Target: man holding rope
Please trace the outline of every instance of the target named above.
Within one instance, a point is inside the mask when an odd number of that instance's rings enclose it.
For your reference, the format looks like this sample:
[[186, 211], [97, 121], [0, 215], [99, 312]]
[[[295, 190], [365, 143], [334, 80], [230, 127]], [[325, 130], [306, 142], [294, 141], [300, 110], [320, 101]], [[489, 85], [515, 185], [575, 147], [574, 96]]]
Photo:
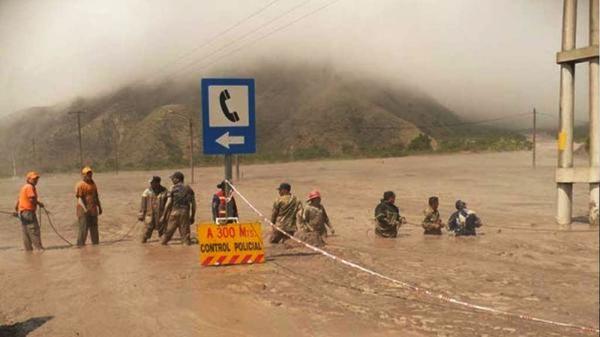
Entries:
[[401, 225], [406, 223], [406, 219], [400, 215], [399, 209], [395, 205], [396, 197], [394, 191], [385, 191], [383, 197], [375, 209], [375, 234], [380, 237], [387, 238], [396, 238], [398, 234], [398, 231]]
[[35, 172], [29, 172], [26, 176], [26, 184], [21, 188], [18, 199], [15, 206], [15, 214], [21, 221], [24, 247], [26, 251], [39, 250], [43, 250], [44, 249], [41, 242], [41, 235], [39, 223], [36, 214], [37, 207], [43, 208], [44, 204], [39, 201], [36, 186], [40, 176]]
[[445, 226], [442, 221], [438, 210], [439, 204], [439, 198], [435, 196], [429, 197], [428, 204], [430, 206], [423, 211], [424, 217], [422, 224], [423, 229], [425, 235], [441, 235], [442, 233], [441, 229]]
[[98, 216], [102, 214], [102, 209], [96, 185], [92, 178], [93, 174], [91, 167], [84, 167], [82, 170], [82, 180], [76, 186], [76, 193], [77, 203], [76, 210], [79, 226], [79, 230], [77, 244], [78, 247], [84, 246], [86, 242], [88, 233], [90, 233], [92, 244], [95, 245], [99, 244]]
[[461, 200], [457, 200], [455, 204], [457, 211], [452, 214], [448, 221], [448, 230], [453, 232], [457, 236], [476, 236], [476, 228], [482, 227], [482, 223], [480, 219], [474, 211], [467, 209], [467, 204]]

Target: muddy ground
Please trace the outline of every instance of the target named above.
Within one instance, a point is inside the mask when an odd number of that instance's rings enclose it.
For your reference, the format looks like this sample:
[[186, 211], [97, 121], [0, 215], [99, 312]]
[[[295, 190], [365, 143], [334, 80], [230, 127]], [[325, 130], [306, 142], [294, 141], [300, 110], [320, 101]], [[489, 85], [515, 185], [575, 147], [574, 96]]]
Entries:
[[[45, 253], [33, 254], [22, 251], [20, 225], [8, 216], [0, 215], [0, 335], [13, 336], [447, 336], [579, 336], [581, 331], [485, 313], [426, 297], [347, 267], [302, 248], [288, 249], [266, 245], [267, 262], [260, 265], [201, 268], [198, 262], [198, 246], [184, 247], [177, 241], [165, 248], [154, 239], [148, 245], [139, 244], [140, 228], [139, 224], [125, 240], [115, 242], [134, 226], [140, 195], [152, 173], [168, 176], [166, 171], [109, 173], [95, 175], [106, 213], [100, 217], [101, 245], [79, 249], [67, 247], [48, 227], [45, 217], [42, 226]], [[343, 161], [324, 161], [246, 166], [238, 187], [262, 212], [269, 212], [276, 186], [283, 180], [292, 183], [295, 194], [304, 197], [311, 188], [319, 188], [338, 235], [328, 238], [328, 251], [394, 278], [472, 303], [559, 321], [599, 327], [599, 251], [598, 232], [583, 222], [587, 213], [587, 185], [576, 185], [574, 214], [579, 219], [568, 232], [555, 231], [554, 151], [551, 145], [540, 149], [537, 171], [530, 167], [530, 152], [441, 155]], [[418, 223], [429, 195], [440, 195], [442, 216], [447, 219], [458, 197], [480, 214], [485, 224], [477, 238], [424, 237], [419, 227], [406, 225], [397, 240], [377, 240], [370, 231], [373, 210], [383, 190], [396, 190], [398, 206], [411, 223]], [[42, 176], [38, 190], [61, 233], [72, 242], [76, 239], [74, 186], [78, 175]], [[222, 173], [222, 168], [199, 168], [194, 186], [198, 197], [200, 220], [209, 220], [209, 200]], [[21, 180], [0, 179], [0, 210], [12, 209]], [[253, 220], [258, 218], [238, 199], [243, 220]]]

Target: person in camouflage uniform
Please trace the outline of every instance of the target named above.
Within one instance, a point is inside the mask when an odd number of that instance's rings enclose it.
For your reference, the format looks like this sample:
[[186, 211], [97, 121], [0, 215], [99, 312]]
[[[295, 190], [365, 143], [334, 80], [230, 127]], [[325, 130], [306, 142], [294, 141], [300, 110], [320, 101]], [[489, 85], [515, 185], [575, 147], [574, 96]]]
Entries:
[[400, 216], [399, 208], [395, 206], [395, 194], [391, 191], [387, 191], [383, 194], [383, 198], [375, 209], [375, 220], [376, 224], [375, 229], [375, 234], [380, 237], [389, 238], [393, 238], [397, 237], [399, 227], [405, 222], [405, 218]]
[[307, 202], [304, 207], [301, 207], [298, 212], [297, 221], [299, 231], [296, 233], [296, 237], [305, 242], [317, 247], [325, 246], [326, 242], [323, 238], [327, 235], [327, 227], [333, 235], [335, 232], [331, 225], [326, 211], [321, 202], [321, 197], [319, 191], [316, 190], [309, 193]]
[[305, 231], [310, 232], [316, 232], [322, 236], [327, 236], [328, 227], [332, 235], [336, 233], [332, 226], [326, 211], [321, 202], [321, 196], [319, 191], [316, 190], [309, 193], [307, 202], [303, 208], [299, 213], [299, 227]]
[[448, 230], [452, 232], [457, 236], [476, 236], [476, 229], [482, 226], [481, 220], [475, 213], [475, 212], [468, 209], [466, 203], [461, 200], [457, 200], [455, 204], [457, 211], [452, 214], [448, 221]]
[[[287, 183], [281, 183], [278, 189], [279, 193], [279, 197], [274, 202], [271, 217], [271, 222], [276, 226], [291, 236], [297, 231], [297, 227], [296, 223], [298, 211], [300, 210], [301, 204], [296, 197], [291, 194], [291, 185]], [[270, 240], [271, 243], [282, 243], [286, 241], [288, 237], [276, 229], [273, 229]]]
[[422, 226], [424, 229], [424, 234], [429, 235], [442, 235], [441, 229], [445, 226], [442, 222], [438, 209], [439, 205], [439, 199], [435, 196], [431, 196], [428, 201], [428, 208], [423, 211], [424, 215]]
[[161, 241], [162, 245], [167, 245], [176, 230], [179, 229], [181, 237], [183, 243], [187, 245], [191, 245], [190, 232], [190, 224], [194, 223], [195, 219], [196, 208], [195, 195], [193, 189], [188, 185], [184, 185], [184, 175], [180, 172], [175, 172], [171, 177], [173, 184], [169, 192], [164, 214], [161, 220], [163, 222], [167, 221], [167, 226]]
[[168, 193], [167, 189], [161, 185], [161, 178], [155, 175], [149, 182], [150, 186], [142, 194], [141, 205], [138, 220], [144, 222], [145, 229], [141, 239], [142, 243], [146, 243], [155, 229], [158, 231], [159, 237], [163, 235], [165, 229], [164, 227], [164, 223], [160, 221], [165, 209]]

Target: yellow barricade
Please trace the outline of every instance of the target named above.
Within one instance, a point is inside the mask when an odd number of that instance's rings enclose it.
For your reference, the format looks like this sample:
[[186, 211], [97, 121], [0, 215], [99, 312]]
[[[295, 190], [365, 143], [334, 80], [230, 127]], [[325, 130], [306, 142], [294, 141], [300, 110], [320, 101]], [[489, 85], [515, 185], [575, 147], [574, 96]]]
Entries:
[[260, 263], [264, 262], [264, 247], [262, 239], [260, 222], [254, 223], [246, 223], [219, 225], [211, 223], [206, 223], [198, 225], [198, 238], [200, 249], [200, 263], [204, 266], [212, 266], [238, 264]]

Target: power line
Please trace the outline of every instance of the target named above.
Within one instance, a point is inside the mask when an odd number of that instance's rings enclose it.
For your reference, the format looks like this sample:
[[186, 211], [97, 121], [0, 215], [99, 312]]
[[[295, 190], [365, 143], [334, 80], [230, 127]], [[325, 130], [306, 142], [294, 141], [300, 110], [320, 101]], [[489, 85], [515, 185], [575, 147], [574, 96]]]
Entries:
[[[310, 2], [312, 0], [306, 0], [286, 11], [280, 15], [276, 17], [248, 32], [240, 37], [203, 57], [204, 58], [209, 58], [218, 53], [242, 40], [260, 30], [275, 22], [294, 11]], [[177, 70], [170, 74], [170, 76], [174, 75], [190, 68], [198, 64], [203, 59], [194, 60], [178, 70]], [[203, 67], [199, 69], [205, 69]]]
[[451, 124], [442, 127], [452, 127], [457, 126], [472, 125], [486, 123], [498, 121], [502, 120], [511, 119], [521, 118], [525, 116], [529, 116], [531, 114], [528, 112], [524, 113], [521, 113], [513, 114], [491, 119], [475, 121], [471, 122], [466, 122]]
[[[542, 112], [536, 112], [539, 114], [543, 115], [542, 117], [552, 118], [555, 119], [559, 119], [559, 117], [553, 114], [546, 113]], [[587, 124], [589, 121], [578, 119], [574, 119], [574, 121]]]
[[164, 72], [168, 67], [191, 55], [214, 42], [217, 39], [223, 36], [241, 25], [246, 22], [260, 14], [281, 0], [273, 0], [266, 5], [260, 8], [256, 11], [245, 17], [233, 25], [222, 31], [213, 36], [204, 43], [192, 49], [187, 52], [182, 54], [178, 57], [173, 60], [168, 62], [160, 68], [157, 72], [158, 73]]
[[[245, 17], [241, 20], [226, 29], [215, 35], [203, 44], [193, 49], [187, 53], [173, 60], [166, 63], [157, 73], [163, 72], [165, 70], [171, 65], [176, 63], [186, 57], [207, 46], [213, 42], [218, 38], [226, 34], [251, 19], [263, 12], [276, 3], [281, 0], [273, 0], [266, 5], [260, 8], [256, 11]], [[81, 132], [79, 129], [80, 154], [80, 165], [83, 165], [82, 151], [81, 147]], [[111, 96], [111, 98], [107, 101], [112, 102], [115, 97], [120, 93], [120, 89]], [[149, 79], [141, 79], [128, 84], [130, 85], [143, 82]], [[291, 11], [289, 11], [279, 16], [275, 20], [269, 21], [272, 22], [288, 14]], [[297, 8], [312, 0], [306, 0], [299, 6], [294, 7], [292, 11]], [[80, 117], [78, 112], [77, 117], [78, 126], [80, 130]], [[261, 29], [264, 25], [260, 27]]]
[[[532, 114], [528, 112], [526, 113], [521, 113], [503, 116], [501, 117], [483, 120], [474, 121], [470, 122], [465, 122], [449, 124], [441, 125], [426, 125], [412, 124], [415, 126], [361, 126], [360, 129], [363, 130], [403, 130], [424, 129], [450, 129], [463, 126], [481, 124], [494, 122], [502, 120], [512, 119], [516, 119], [528, 117]], [[324, 130], [333, 130], [346, 129], [343, 125], [338, 127], [329, 127]]]
[[[181, 54], [174, 59], [164, 64], [157, 72], [161, 72], [167, 69], [171, 65], [176, 63], [210, 44], [220, 37], [231, 31], [260, 14], [281, 0], [273, 0], [249, 15], [243, 18], [239, 21], [213, 36], [204, 43], [199, 46], [195, 47], [187, 52]], [[67, 55], [62, 55], [56, 56], [49, 62], [42, 62], [34, 65], [26, 69], [28, 71], [34, 71], [42, 66], [46, 66], [49, 64], [54, 64], [59, 61], [64, 61], [64, 60], [74, 56], [81, 56], [92, 52], [97, 53], [98, 51], [93, 48], [88, 48], [87, 50], [74, 52]]]
[[220, 58], [206, 64], [202, 67], [197, 70], [205, 69], [210, 66], [221, 61], [226, 58], [238, 52], [242, 49], [268, 37], [278, 32], [283, 30], [300, 21], [307, 17], [316, 13], [330, 6], [339, 1], [340, 0], [334, 0], [329, 3], [314, 10], [296, 19], [289, 23], [279, 27], [274, 30], [263, 35], [245, 44], [244, 44], [237, 48], [232, 50], [228, 53], [221, 56]]
[[[158, 77], [158, 74], [163, 72], [167, 69], [172, 65], [193, 54], [199, 50], [206, 47], [212, 43], [217, 39], [222, 36], [223, 36], [246, 22], [262, 13], [275, 4], [281, 0], [274, 0], [243, 18], [234, 24], [230, 26], [226, 29], [214, 35], [210, 38], [204, 43], [192, 49], [187, 52], [181, 54], [174, 59], [164, 64], [161, 68], [157, 70], [155, 75], [150, 78], [146, 78], [135, 81], [130, 84], [134, 84], [149, 80], [150, 79]], [[33, 69], [45, 64], [47, 65], [47, 63], [41, 63], [33, 67]], [[69, 55], [69, 56], [73, 56], [78, 54], [82, 54], [81, 52], [77, 52]], [[66, 57], [62, 56], [59, 58], [63, 59]]]

